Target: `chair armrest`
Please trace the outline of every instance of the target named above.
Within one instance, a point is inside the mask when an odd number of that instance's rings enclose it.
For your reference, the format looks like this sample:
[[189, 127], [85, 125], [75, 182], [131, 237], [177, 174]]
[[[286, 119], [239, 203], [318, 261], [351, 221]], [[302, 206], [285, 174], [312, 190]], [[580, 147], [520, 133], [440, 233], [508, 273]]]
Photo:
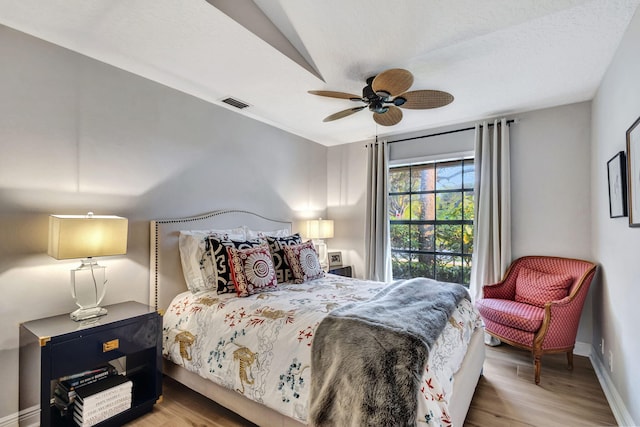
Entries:
[[502, 299], [513, 300], [515, 295], [515, 287], [505, 280], [503, 281], [488, 285], [483, 286], [482, 290], [483, 292], [483, 298]]
[[562, 299], [545, 303], [545, 313], [542, 326], [534, 339], [534, 346], [540, 347], [544, 350], [558, 350], [569, 349], [574, 347], [580, 320], [581, 314], [588, 292], [590, 283], [594, 276], [596, 271], [596, 267], [594, 264], [584, 275], [582, 279], [569, 295]]
[[[543, 339], [542, 349], [559, 348], [572, 348], [575, 343], [581, 314], [583, 306], [583, 299], [568, 296], [562, 299], [545, 303], [545, 315], [543, 321], [543, 326], [536, 339]], [[546, 329], [546, 333], [541, 334], [543, 329]]]

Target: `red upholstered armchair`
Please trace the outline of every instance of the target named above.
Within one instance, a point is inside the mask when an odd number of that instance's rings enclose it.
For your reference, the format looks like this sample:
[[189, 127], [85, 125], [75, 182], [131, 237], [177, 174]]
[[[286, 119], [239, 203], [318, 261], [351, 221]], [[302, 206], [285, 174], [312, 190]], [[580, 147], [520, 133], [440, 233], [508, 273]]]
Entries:
[[535, 365], [535, 383], [540, 384], [541, 354], [566, 352], [569, 368], [573, 370], [573, 352], [580, 316], [586, 296], [597, 266], [590, 262], [582, 260], [542, 256], [528, 256], [515, 260], [510, 266], [501, 282], [483, 287], [483, 298], [477, 301], [476, 305], [485, 324], [486, 332], [510, 345], [532, 351]]

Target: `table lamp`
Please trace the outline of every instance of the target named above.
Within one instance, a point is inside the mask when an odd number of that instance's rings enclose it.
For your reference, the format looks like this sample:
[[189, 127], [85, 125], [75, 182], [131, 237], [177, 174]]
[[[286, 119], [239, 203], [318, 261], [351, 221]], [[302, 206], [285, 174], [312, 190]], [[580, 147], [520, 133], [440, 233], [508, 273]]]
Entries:
[[107, 314], [107, 309], [99, 306], [106, 292], [106, 268], [97, 264], [94, 257], [126, 254], [127, 246], [128, 220], [122, 217], [107, 215], [94, 215], [91, 211], [86, 215], [49, 215], [49, 226], [48, 255], [60, 260], [67, 259], [82, 258], [81, 265], [77, 268], [71, 270], [71, 292], [76, 304], [79, 308], [69, 315], [75, 321], [80, 321], [101, 316]]
[[326, 271], [328, 268], [328, 255], [327, 246], [323, 239], [328, 238], [334, 238], [334, 220], [324, 220], [320, 218], [317, 220], [311, 220], [307, 221], [307, 228], [306, 237], [312, 239], [315, 247], [318, 252], [319, 259], [321, 267]]

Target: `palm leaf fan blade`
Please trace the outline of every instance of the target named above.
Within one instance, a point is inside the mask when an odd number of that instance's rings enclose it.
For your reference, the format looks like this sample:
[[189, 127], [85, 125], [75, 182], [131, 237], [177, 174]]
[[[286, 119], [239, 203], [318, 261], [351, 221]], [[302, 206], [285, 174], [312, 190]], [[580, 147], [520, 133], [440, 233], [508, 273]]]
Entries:
[[392, 96], [395, 96], [407, 91], [413, 83], [413, 76], [411, 72], [403, 69], [390, 69], [381, 73], [375, 77], [371, 85], [374, 92], [385, 92]]
[[373, 113], [374, 121], [380, 125], [385, 126], [392, 126], [398, 124], [402, 119], [403, 115], [402, 111], [398, 108], [394, 106], [390, 106], [387, 112], [383, 113]]
[[449, 104], [455, 99], [450, 93], [436, 90], [417, 90], [415, 91], [407, 92], [398, 96], [406, 100], [406, 102], [400, 106], [401, 108], [412, 109], [425, 109], [438, 108]]
[[352, 108], [340, 111], [329, 116], [324, 119], [323, 122], [327, 122], [332, 121], [346, 117], [364, 109], [367, 106], [362, 106], [360, 107]]
[[344, 99], [355, 99], [360, 100], [360, 96], [358, 95], [342, 92], [336, 91], [314, 90], [309, 90], [308, 93], [320, 96], [335, 98]]

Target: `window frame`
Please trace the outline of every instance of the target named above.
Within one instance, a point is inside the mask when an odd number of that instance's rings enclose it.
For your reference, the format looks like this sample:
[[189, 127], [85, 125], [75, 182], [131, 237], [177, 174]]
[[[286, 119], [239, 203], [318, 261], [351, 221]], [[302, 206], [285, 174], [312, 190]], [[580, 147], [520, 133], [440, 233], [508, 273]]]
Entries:
[[[443, 252], [438, 250], [437, 243], [437, 226], [451, 225], [456, 226], [470, 226], [473, 232], [475, 216], [470, 220], [463, 218], [459, 220], [437, 220], [437, 203], [434, 212], [434, 219], [409, 219], [393, 220], [387, 209], [390, 231], [393, 225], [406, 225], [411, 235], [411, 226], [433, 226], [433, 250], [406, 248], [390, 249], [391, 253], [407, 254], [411, 257], [419, 255], [425, 255], [432, 257], [431, 276], [437, 279], [438, 256], [447, 256], [462, 262], [459, 283], [469, 287], [469, 283], [465, 281], [465, 269], [470, 273], [473, 250], [473, 245], [465, 251], [464, 230], [460, 235], [459, 250]], [[407, 168], [410, 180], [412, 168], [422, 167], [426, 165], [433, 165], [434, 173], [439, 165], [454, 162], [461, 162], [461, 166], [464, 175], [465, 161], [472, 161], [475, 168], [475, 157], [473, 152], [464, 152], [462, 153], [446, 154], [413, 159], [409, 162], [405, 161], [391, 161], [389, 167], [389, 176], [394, 169]], [[465, 195], [471, 193], [474, 205], [476, 203], [474, 187], [466, 187], [463, 178], [461, 188], [451, 189], [436, 189], [436, 181], [432, 190], [422, 190], [412, 191], [412, 185], [410, 181], [408, 191], [399, 191], [393, 192], [389, 188], [387, 197], [408, 195], [412, 201], [412, 196], [423, 195], [433, 195], [436, 204], [438, 194], [453, 193], [460, 194], [462, 204], [461, 209], [464, 214]], [[465, 259], [469, 259], [469, 267], [465, 267]], [[408, 243], [411, 244], [411, 237]]]

